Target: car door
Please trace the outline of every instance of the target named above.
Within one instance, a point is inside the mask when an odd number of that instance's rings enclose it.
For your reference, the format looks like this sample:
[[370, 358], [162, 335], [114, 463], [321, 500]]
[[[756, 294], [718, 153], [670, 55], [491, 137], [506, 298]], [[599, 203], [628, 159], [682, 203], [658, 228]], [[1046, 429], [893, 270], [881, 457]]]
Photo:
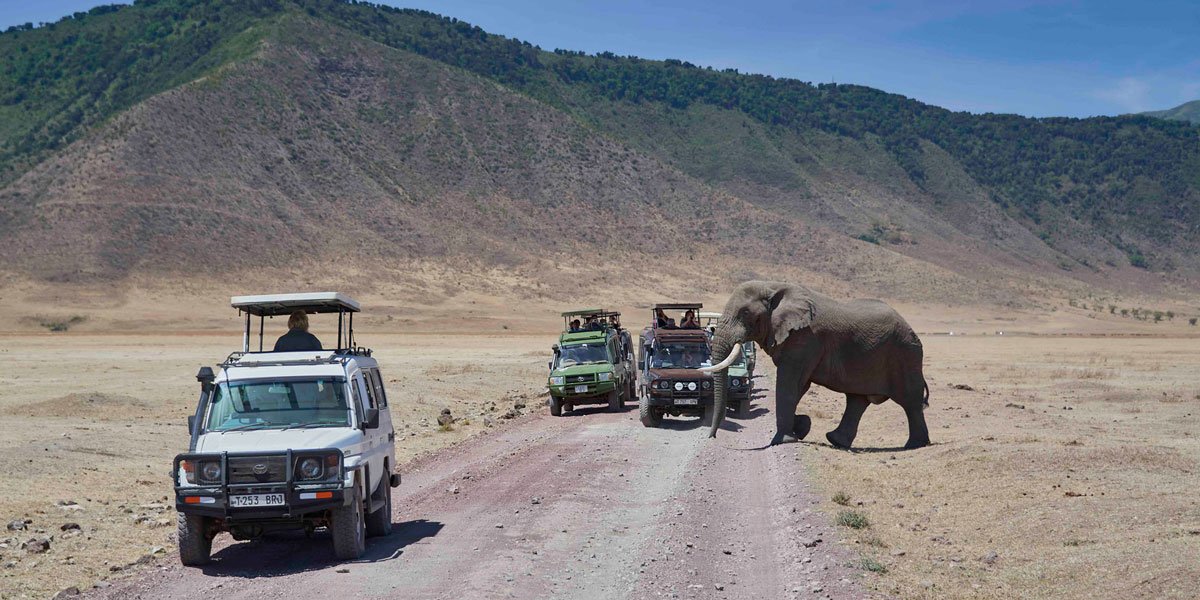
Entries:
[[371, 368], [369, 372], [369, 383], [373, 388], [374, 394], [380, 410], [380, 418], [378, 431], [386, 448], [384, 455], [389, 458], [389, 464], [394, 467], [394, 443], [395, 437], [394, 428], [386, 391], [384, 387], [382, 374], [378, 368]]
[[[375, 483], [384, 471], [384, 460], [390, 445], [386, 441], [386, 435], [383, 424], [383, 415], [385, 411], [380, 410], [380, 427], [372, 429], [365, 429], [364, 434], [364, 457], [370, 469], [370, 491], [374, 491]], [[358, 389], [365, 409], [380, 408], [373, 388], [369, 382], [369, 371], [361, 368], [354, 376], [355, 385]]]

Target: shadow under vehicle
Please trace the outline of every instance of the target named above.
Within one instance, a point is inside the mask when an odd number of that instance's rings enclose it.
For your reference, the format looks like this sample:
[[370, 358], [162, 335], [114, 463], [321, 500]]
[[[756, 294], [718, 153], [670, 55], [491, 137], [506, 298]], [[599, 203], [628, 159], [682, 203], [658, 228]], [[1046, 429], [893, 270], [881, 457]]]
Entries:
[[[400, 475], [391, 472], [395, 465], [394, 432], [379, 365], [369, 349], [355, 346], [352, 315], [360, 310], [358, 302], [337, 292], [233, 297], [230, 304], [246, 316], [242, 348], [220, 364], [218, 373], [204, 366], [197, 376], [202, 392], [194, 415], [187, 418], [191, 436], [188, 452], [175, 456], [172, 469], [181, 563], [188, 566], [205, 565], [210, 559], [213, 537], [227, 531], [237, 540], [249, 540], [280, 529], [329, 530], [337, 559], [357, 559], [365, 552], [365, 537], [388, 535], [392, 527], [391, 488], [400, 485]], [[338, 314], [337, 348], [263, 353], [263, 321], [269, 317], [289, 315], [296, 311]], [[259, 316], [259, 352], [250, 352], [251, 317]]]
[[[620, 313], [601, 309], [581, 309], [563, 312], [564, 329], [553, 348], [553, 360], [548, 364], [549, 372], [547, 383], [550, 396], [550, 414], [561, 417], [563, 410], [573, 410], [576, 405], [607, 404], [612, 411], [622, 410], [626, 402], [632, 401], [636, 392], [636, 375], [632, 363], [631, 335], [620, 325]], [[571, 327], [574, 321], [579, 321], [579, 328]]]
[[698, 312], [702, 303], [659, 303], [652, 307], [651, 324], [642, 331], [639, 341], [638, 365], [639, 373], [639, 419], [645, 427], [659, 427], [665, 415], [680, 416], [700, 416], [704, 424], [711, 423], [713, 402], [713, 381], [711, 376], [697, 369], [710, 365], [711, 342], [709, 333], [699, 326], [679, 328], [675, 323], [682, 323], [684, 319], [668, 317], [668, 313], [678, 311], [681, 317], [687, 311]]

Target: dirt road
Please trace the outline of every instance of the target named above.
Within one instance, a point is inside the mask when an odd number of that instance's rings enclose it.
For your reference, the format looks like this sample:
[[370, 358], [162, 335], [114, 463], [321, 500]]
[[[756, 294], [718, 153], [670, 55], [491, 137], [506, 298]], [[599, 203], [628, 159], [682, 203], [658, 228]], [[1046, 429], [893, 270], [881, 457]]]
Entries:
[[695, 419], [668, 419], [664, 429], [642, 428], [633, 409], [619, 414], [585, 409], [559, 419], [536, 413], [510, 426], [408, 465], [394, 499], [395, 531], [388, 537], [371, 539], [363, 561], [338, 563], [324, 534], [309, 542], [302, 535], [274, 537], [249, 543], [230, 543], [224, 536], [214, 550], [214, 563], [203, 569], [172, 566], [93, 593], [104, 598], [191, 598], [208, 591], [226, 598], [318, 598], [402, 596], [408, 598], [862, 598], [861, 571], [851, 565], [855, 555], [834, 543], [831, 523], [818, 511], [794, 446], [760, 449], [772, 434], [769, 414], [760, 406], [748, 421], [727, 420], [724, 434], [715, 441], [705, 439]]

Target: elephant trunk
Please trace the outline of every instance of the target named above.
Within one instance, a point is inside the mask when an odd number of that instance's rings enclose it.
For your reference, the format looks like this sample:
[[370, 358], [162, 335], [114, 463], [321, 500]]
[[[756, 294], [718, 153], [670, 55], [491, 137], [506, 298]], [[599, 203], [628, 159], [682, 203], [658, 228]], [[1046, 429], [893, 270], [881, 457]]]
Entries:
[[[714, 438], [724, 419], [727, 404], [729, 376], [727, 367], [712, 372], [714, 379], [714, 404], [713, 409], [714, 413], [711, 422], [709, 437]], [[735, 349], [740, 352], [740, 340], [734, 338], [726, 328], [719, 327], [713, 338], [712, 357], [713, 363], [724, 362], [731, 354], [731, 349]]]

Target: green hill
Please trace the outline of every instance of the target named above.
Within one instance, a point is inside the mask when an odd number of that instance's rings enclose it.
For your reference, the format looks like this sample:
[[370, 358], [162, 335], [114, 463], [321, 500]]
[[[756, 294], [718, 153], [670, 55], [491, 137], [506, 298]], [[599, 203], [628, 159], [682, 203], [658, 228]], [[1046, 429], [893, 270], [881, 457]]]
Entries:
[[[198, 207], [232, 192], [257, 197], [268, 214], [274, 198], [317, 202], [338, 196], [338, 188], [295, 171], [298, 164], [341, 168], [368, 178], [375, 204], [363, 208], [390, 214], [392, 226], [375, 232], [386, 242], [375, 247], [392, 258], [453, 252], [482, 242], [468, 229], [426, 228], [408, 206], [419, 188], [421, 201], [462, 210], [481, 227], [504, 227], [490, 236], [510, 262], [525, 260], [531, 239], [539, 249], [555, 224], [538, 211], [573, 212], [600, 205], [615, 218], [647, 209], [661, 220], [728, 207], [754, 220], [738, 223], [705, 215], [708, 240], [781, 240], [798, 231], [830, 231], [887, 248], [880, 256], [902, 256], [957, 273], [1060, 275], [1100, 284], [1137, 276], [1139, 268], [1194, 276], [1200, 233], [1200, 143], [1196, 129], [1184, 123], [1139, 116], [1076, 119], [957, 113], [863, 86], [820, 84], [704, 68], [682, 61], [548, 51], [431, 13], [331, 0], [157, 0], [126, 7], [102, 7], [37, 29], [14, 28], [0, 35], [0, 234], [26, 250], [56, 243], [63, 231], [109, 232], [93, 244], [53, 255], [101, 271], [170, 270], [171, 260], [128, 238], [139, 231], [178, 232], [217, 225], [173, 218], [180, 202]], [[91, 188], [165, 199], [162, 211], [141, 208], [139, 229], [113, 229], [106, 214], [61, 210], [64, 198], [95, 200]], [[464, 73], [504, 91], [503, 101], [476, 83], [444, 92], [444, 106], [421, 107], [402, 102], [405, 88]], [[281, 245], [292, 231], [314, 231], [306, 210], [273, 214]], [[276, 128], [259, 152], [248, 152], [266, 122], [311, 124], [284, 135]], [[198, 234], [183, 248], [190, 256], [219, 254], [222, 244]], [[156, 147], [132, 149], [129, 141], [150, 125], [158, 129]], [[305, 70], [289, 70], [282, 44], [311, 59]], [[418, 56], [447, 70], [396, 73]], [[12, 267], [39, 273], [25, 253], [9, 253]], [[191, 179], [145, 176], [177, 170], [183, 163]], [[527, 108], [512, 115], [493, 104], [518, 101]], [[559, 123], [531, 139], [530, 122]], [[188, 145], [175, 144], [170, 128], [191, 133]], [[178, 107], [187, 106], [206, 117], [191, 123]], [[644, 224], [643, 235], [656, 239], [665, 229]], [[598, 172], [640, 174], [635, 179], [599, 177]], [[478, 174], [467, 182], [446, 179], [459, 171]], [[760, 245], [756, 257], [770, 262], [770, 245]], [[611, 247], [607, 233], [591, 241], [598, 248]], [[405, 134], [410, 128], [428, 132], [423, 142]], [[612, 181], [631, 181], [618, 192], [605, 189]], [[833, 249], [824, 262], [854, 254]], [[423, 148], [427, 161], [413, 161], [414, 149]], [[286, 259], [286, 247], [263, 247]], [[212, 181], [234, 181], [222, 192]], [[234, 152], [240, 161], [213, 160]], [[206, 182], [201, 193], [187, 182]], [[497, 211], [511, 218], [488, 220]]]
[[1148, 116], [1171, 120], [1185, 121], [1194, 124], [1200, 125], [1200, 100], [1195, 100], [1167, 110], [1145, 112], [1140, 114]]

